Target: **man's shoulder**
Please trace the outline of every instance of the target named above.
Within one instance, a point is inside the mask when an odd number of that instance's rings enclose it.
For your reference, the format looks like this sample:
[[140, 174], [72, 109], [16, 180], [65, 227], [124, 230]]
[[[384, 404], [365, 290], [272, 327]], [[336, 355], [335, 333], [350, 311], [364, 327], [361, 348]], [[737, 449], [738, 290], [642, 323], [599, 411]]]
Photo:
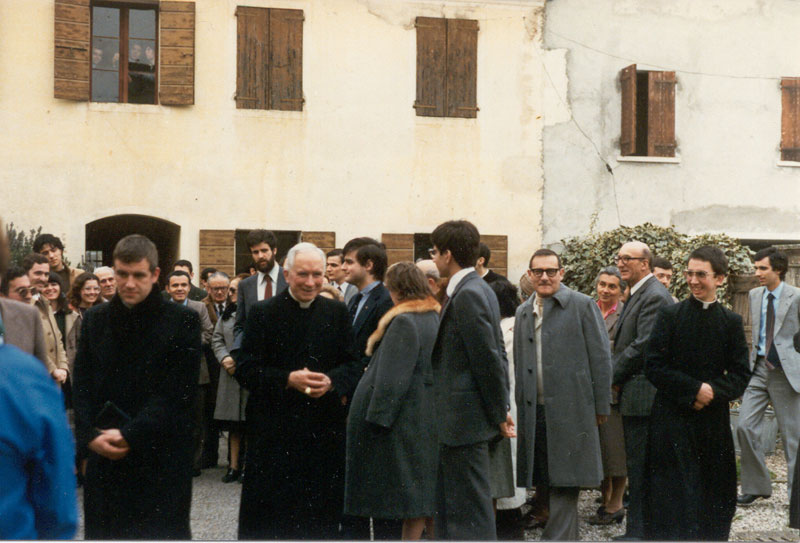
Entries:
[[252, 285], [255, 286], [258, 280], [258, 274], [254, 274], [240, 281], [239, 286], [239, 293], [241, 293], [243, 287]]
[[38, 317], [39, 311], [33, 306], [18, 301], [0, 297], [0, 309], [2, 309], [2, 314], [6, 316], [7, 319], [14, 319], [21, 318], [25, 316], [29, 318]]

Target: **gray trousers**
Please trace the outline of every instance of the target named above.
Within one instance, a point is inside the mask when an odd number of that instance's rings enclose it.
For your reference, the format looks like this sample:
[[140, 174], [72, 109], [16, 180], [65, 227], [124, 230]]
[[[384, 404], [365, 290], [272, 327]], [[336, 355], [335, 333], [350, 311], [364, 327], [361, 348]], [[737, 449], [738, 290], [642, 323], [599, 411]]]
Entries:
[[781, 368], [770, 370], [766, 368], [763, 357], [758, 357], [750, 382], [742, 397], [737, 434], [741, 452], [741, 485], [743, 494], [770, 496], [772, 492], [771, 480], [765, 464], [761, 432], [765, 412], [768, 402], [772, 402], [782, 439], [788, 468], [788, 489], [790, 497], [794, 477], [800, 433], [800, 393], [795, 392]]
[[456, 447], [441, 446], [438, 470], [436, 494], [435, 529], [436, 538], [440, 540], [497, 540], [489, 477], [490, 467], [487, 441]]
[[579, 541], [578, 518], [578, 503], [580, 487], [549, 487], [549, 516], [541, 537], [542, 541]]

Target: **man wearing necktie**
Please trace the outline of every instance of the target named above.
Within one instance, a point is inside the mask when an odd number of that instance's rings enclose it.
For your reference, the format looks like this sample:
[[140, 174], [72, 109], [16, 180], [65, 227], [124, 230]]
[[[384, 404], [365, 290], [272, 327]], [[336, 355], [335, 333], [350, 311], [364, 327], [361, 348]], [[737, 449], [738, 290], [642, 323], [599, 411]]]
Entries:
[[772, 246], [755, 254], [755, 272], [762, 286], [752, 289], [749, 294], [752, 328], [752, 347], [750, 357], [750, 365], [753, 375], [743, 395], [737, 432], [741, 453], [741, 480], [742, 494], [737, 500], [740, 505], [749, 505], [759, 498], [768, 498], [772, 492], [770, 476], [764, 461], [763, 425], [764, 413], [769, 402], [773, 406], [782, 438], [788, 469], [789, 495], [792, 489], [800, 431], [800, 354], [793, 349], [792, 339], [800, 328], [800, 289], [783, 282], [789, 265], [787, 255]]

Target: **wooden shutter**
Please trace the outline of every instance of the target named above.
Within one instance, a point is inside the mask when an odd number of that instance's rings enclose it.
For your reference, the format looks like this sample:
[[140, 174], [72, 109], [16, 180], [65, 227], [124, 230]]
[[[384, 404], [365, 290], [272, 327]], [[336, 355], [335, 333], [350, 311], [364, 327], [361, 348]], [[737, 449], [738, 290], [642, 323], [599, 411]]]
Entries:
[[389, 265], [402, 261], [414, 261], [414, 234], [382, 234], [381, 242], [386, 246], [387, 257]]
[[488, 267], [496, 273], [507, 277], [508, 273], [508, 237], [505, 235], [481, 235], [480, 240], [488, 246], [491, 252], [490, 262]]
[[236, 11], [237, 19], [237, 76], [236, 107], [240, 109], [268, 109], [267, 95], [268, 79], [268, 38], [269, 10], [265, 8], [243, 7], [239, 6]]
[[447, 24], [446, 19], [440, 18], [416, 17], [417, 45], [417, 79], [416, 100], [414, 106], [417, 116], [444, 117], [446, 113], [445, 106], [445, 87], [447, 52]]
[[159, 20], [160, 18], [159, 100], [162, 105], [194, 105], [194, 67], [195, 45], [195, 2], [161, 1], [160, 6]]
[[54, 31], [54, 98], [81, 101], [89, 101], [90, 95], [90, 0], [55, 0]]
[[636, 138], [637, 82], [636, 65], [634, 64], [625, 68], [620, 72], [621, 94], [621, 130], [620, 145], [621, 155], [625, 156], [634, 155], [636, 152]]
[[208, 267], [212, 267], [227, 274], [233, 278], [235, 271], [235, 230], [200, 230], [199, 235], [199, 270]]
[[302, 111], [303, 106], [302, 87], [302, 48], [304, 15], [302, 10], [280, 9], [270, 9], [269, 26], [269, 69], [270, 109]]
[[648, 73], [648, 80], [647, 155], [659, 157], [675, 157], [675, 85], [676, 81], [675, 72], [652, 71]]
[[788, 161], [800, 161], [800, 78], [794, 77], [781, 79], [782, 108], [781, 123], [781, 160]]
[[313, 243], [315, 245], [324, 252], [332, 251], [336, 247], [335, 242], [336, 237], [335, 232], [317, 232], [305, 231], [301, 233], [300, 241]]
[[477, 48], [478, 22], [474, 20], [447, 19], [447, 36], [446, 101], [446, 115], [450, 117], [475, 118], [478, 110], [476, 93], [477, 83]]

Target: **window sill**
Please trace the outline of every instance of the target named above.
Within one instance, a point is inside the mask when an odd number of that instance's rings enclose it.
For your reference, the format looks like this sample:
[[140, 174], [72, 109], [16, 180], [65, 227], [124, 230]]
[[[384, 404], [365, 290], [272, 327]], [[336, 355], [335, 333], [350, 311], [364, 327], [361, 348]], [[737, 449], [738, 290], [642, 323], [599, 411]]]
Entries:
[[300, 111], [294, 110], [283, 110], [261, 109], [244, 109], [236, 108], [234, 103], [235, 113], [236, 117], [241, 117], [275, 119], [302, 119], [305, 115], [305, 109]]
[[420, 116], [415, 116], [414, 118], [417, 125], [430, 126], [443, 126], [441, 125], [463, 126], [478, 125], [478, 118], [442, 117]]
[[162, 113], [164, 108], [160, 105], [146, 104], [115, 103], [111, 102], [90, 102], [88, 104], [88, 111], [107, 112], [138, 113], [155, 114]]
[[672, 157], [637, 156], [624, 156], [618, 155], [616, 158], [617, 162], [647, 163], [657, 163], [680, 164], [681, 160], [680, 156]]
[[777, 161], [777, 166], [782, 167], [796, 168], [800, 168], [800, 162], [796, 161]]

